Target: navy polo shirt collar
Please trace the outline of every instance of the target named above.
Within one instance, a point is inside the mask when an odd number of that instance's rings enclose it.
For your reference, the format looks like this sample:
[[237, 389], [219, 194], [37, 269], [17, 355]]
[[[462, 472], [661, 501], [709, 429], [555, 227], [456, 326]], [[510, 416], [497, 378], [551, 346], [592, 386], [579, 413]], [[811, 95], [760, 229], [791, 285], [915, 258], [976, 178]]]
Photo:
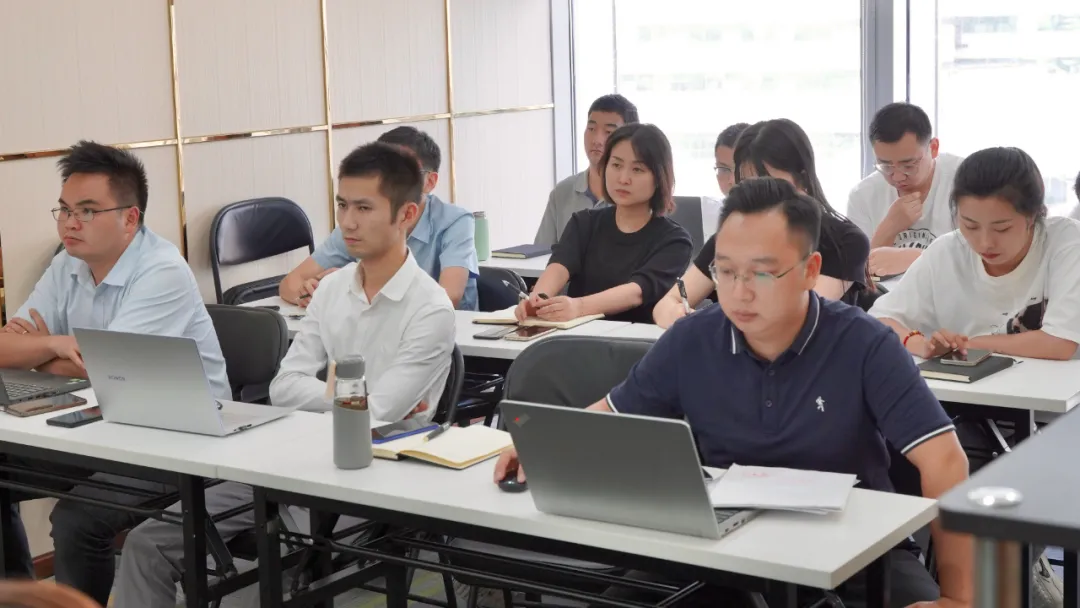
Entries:
[[[777, 358], [777, 362], [794, 356], [801, 355], [814, 335], [820, 319], [821, 304], [820, 297], [812, 290], [809, 294], [809, 302], [806, 317], [802, 327], [789, 348]], [[729, 319], [731, 335], [731, 354], [736, 355], [745, 353], [758, 358], [749, 347], [742, 332], [737, 329]]]

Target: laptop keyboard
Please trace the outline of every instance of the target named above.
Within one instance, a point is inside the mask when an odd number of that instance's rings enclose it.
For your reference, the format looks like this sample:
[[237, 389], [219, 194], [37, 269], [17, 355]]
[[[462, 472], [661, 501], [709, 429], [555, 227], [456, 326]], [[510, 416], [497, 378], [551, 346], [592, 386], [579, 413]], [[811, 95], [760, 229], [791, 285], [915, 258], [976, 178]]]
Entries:
[[9, 383], [5, 382], [4, 385], [10, 399], [14, 400], [24, 398], [30, 396], [49, 392], [50, 389], [38, 385], [18, 383]]

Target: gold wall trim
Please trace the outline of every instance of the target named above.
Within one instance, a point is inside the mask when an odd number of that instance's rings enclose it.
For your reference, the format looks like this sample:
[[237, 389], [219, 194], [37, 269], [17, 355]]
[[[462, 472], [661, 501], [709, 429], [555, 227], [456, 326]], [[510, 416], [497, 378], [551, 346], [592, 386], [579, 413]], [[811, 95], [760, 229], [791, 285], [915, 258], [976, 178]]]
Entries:
[[445, 47], [447, 82], [447, 109], [449, 113], [448, 132], [449, 181], [450, 199], [453, 202], [458, 200], [457, 193], [456, 142], [455, 136], [454, 109], [453, 68], [451, 29], [451, 0], [444, 0], [445, 36], [446, 49]]
[[178, 73], [178, 56], [175, 9], [175, 0], [167, 0], [171, 73], [172, 95], [174, 115], [174, 132], [176, 148], [177, 187], [178, 193], [178, 217], [180, 232], [180, 248], [182, 256], [187, 259], [188, 244], [183, 153], [183, 146], [181, 139], [180, 91]]
[[462, 112], [458, 112], [453, 115], [455, 119], [460, 118], [464, 118], [495, 115], [499, 114], [516, 113], [552, 109], [556, 106], [552, 103], [543, 104], [503, 108]]
[[320, 0], [320, 11], [322, 54], [324, 85], [323, 90], [325, 105], [325, 112], [324, 119], [327, 127], [326, 132], [327, 171], [328, 184], [329, 228], [332, 233], [336, 223], [335, 186], [334, 181], [335, 171], [333, 159], [331, 97], [330, 66], [327, 1]]
[[402, 123], [419, 122], [450, 119], [452, 114], [446, 113], [431, 114], [366, 120], [358, 121], [335, 123], [331, 126], [333, 130], [373, 126]]
[[239, 132], [199, 136], [183, 137], [181, 142], [186, 145], [234, 140], [237, 139], [256, 138], [270, 136], [295, 134], [326, 131], [328, 130], [328, 125], [310, 125], [303, 126], [264, 130]]
[[[22, 152], [0, 154], [0, 162], [12, 161], [39, 158], [55, 157], [65, 155], [70, 147], [61, 148], [46, 150]], [[178, 144], [175, 138], [123, 143], [108, 144], [114, 147], [122, 149], [135, 149], [172, 146]]]

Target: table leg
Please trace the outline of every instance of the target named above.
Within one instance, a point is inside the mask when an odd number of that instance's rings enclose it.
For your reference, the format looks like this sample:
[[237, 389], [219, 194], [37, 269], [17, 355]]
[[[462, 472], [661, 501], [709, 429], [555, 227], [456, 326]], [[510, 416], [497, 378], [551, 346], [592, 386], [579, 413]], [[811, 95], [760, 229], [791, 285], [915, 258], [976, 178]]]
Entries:
[[206, 555], [207, 555], [206, 526], [208, 524], [205, 503], [204, 478], [180, 474], [178, 486], [181, 502], [184, 543], [184, 589], [187, 607], [202, 608], [209, 606]]
[[7, 556], [5, 550], [5, 541], [16, 538], [12, 528], [13, 520], [12, 505], [9, 491], [5, 488], [0, 488], [0, 580], [6, 578], [8, 569], [6, 560], [15, 558], [12, 556]]
[[403, 565], [385, 564], [386, 608], [407, 608], [408, 600], [407, 568]]
[[[337, 515], [317, 511], [313, 509], [310, 511], [311, 529], [315, 535], [322, 536], [328, 539], [332, 538], [334, 529], [339, 519]], [[315, 551], [314, 558], [315, 562], [313, 570], [312, 580], [318, 581], [333, 576], [333, 554], [329, 551]], [[327, 600], [312, 608], [333, 608], [333, 600]]]
[[257, 543], [260, 596], [260, 605], [264, 608], [280, 608], [283, 604], [282, 563], [280, 551], [279, 526], [280, 521], [276, 516], [278, 509], [277, 505], [267, 499], [262, 489], [254, 487], [254, 500]]
[[[1023, 567], [1020, 573], [1020, 607], [1029, 608], [1032, 604], [1032, 567], [1035, 561], [1039, 559], [1040, 555], [1034, 555], [1032, 545], [1024, 543], [1020, 547], [1020, 563]], [[1034, 412], [1027, 410], [1017, 410], [1014, 422], [1014, 446], [1018, 446], [1022, 442], [1031, 437], [1034, 431]]]
[[974, 587], [975, 595], [974, 606], [981, 608], [1016, 608], [1022, 605], [1021, 584], [1016, 583], [1022, 579], [1020, 573], [1026, 570], [1030, 571], [1030, 565], [1022, 558], [1020, 546], [1015, 543], [1001, 542], [989, 538], [975, 537]]
[[1080, 563], [1077, 552], [1066, 550], [1064, 554], [1064, 606], [1068, 608], [1077, 608], [1080, 604]]
[[890, 604], [891, 589], [890, 584], [890, 553], [886, 553], [866, 567], [866, 602], [867, 608], [888, 608]]

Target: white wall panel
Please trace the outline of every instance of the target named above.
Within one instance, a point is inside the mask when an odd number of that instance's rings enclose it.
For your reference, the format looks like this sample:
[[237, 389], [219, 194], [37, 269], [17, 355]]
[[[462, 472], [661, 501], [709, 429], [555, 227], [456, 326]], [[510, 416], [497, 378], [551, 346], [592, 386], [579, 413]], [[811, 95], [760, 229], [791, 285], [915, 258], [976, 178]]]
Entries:
[[450, 6], [454, 105], [455, 112], [460, 112], [551, 103], [552, 99], [551, 70], [550, 11], [549, 0], [451, 0]]
[[174, 130], [167, 6], [165, 1], [131, 0], [34, 0], [30, 1], [0, 1], [0, 154], [62, 148], [80, 139], [95, 139], [109, 144], [173, 138]]
[[[458, 203], [468, 209], [485, 211], [489, 221], [491, 247], [495, 249], [532, 242], [554, 183], [552, 123], [551, 109], [465, 118], [455, 121]], [[508, 139], [519, 143], [508, 147]]]
[[327, 4], [331, 82], [332, 118], [336, 123], [447, 112], [446, 30], [444, 0], [398, 0], [378, 2], [359, 2], [355, 0], [329, 0]]
[[[187, 216], [188, 257], [206, 301], [214, 301], [213, 281], [209, 261], [209, 230], [214, 216], [219, 209], [227, 204], [256, 197], [281, 196], [290, 199], [304, 208], [312, 225], [316, 245], [329, 234], [329, 198], [325, 132], [308, 133], [198, 144], [185, 147], [185, 196]], [[285, 273], [305, 259], [309, 253], [304, 249], [256, 262], [222, 269], [223, 291], [230, 286], [248, 281]]]
[[351, 128], [333, 131], [333, 172], [336, 180], [338, 167], [342, 159], [358, 146], [375, 141], [382, 134], [399, 126], [412, 126], [430, 135], [440, 148], [442, 156], [441, 166], [439, 172], [439, 181], [433, 193], [444, 201], [450, 202], [450, 170], [449, 125], [447, 120], [404, 123]]
[[325, 122], [320, 5], [314, 1], [277, 0], [182, 0], [176, 3], [176, 20], [182, 127], [183, 136], [193, 136], [321, 124]]
[[3, 250], [5, 301], [7, 311], [13, 314], [29, 296], [35, 284], [51, 259], [59, 240], [55, 222], [50, 214], [50, 209], [56, 207], [61, 185], [54, 158], [41, 158], [0, 163], [0, 246]]
[[[181, 234], [179, 204], [179, 194], [177, 174], [176, 150], [173, 145], [166, 147], [140, 149], [132, 151], [143, 163], [146, 170], [149, 184], [149, 195], [145, 223], [152, 231], [181, 248]], [[59, 193], [59, 182], [56, 189]]]

